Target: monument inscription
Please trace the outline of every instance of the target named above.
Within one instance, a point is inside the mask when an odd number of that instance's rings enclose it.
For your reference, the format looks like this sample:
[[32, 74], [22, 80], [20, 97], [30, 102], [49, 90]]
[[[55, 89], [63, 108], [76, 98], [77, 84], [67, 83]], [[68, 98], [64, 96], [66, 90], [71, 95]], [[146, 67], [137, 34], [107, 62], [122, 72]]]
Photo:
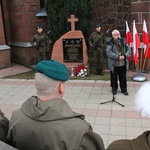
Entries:
[[82, 42], [82, 38], [73, 38], [71, 39], [62, 39], [63, 41], [63, 52], [64, 62], [83, 62], [83, 49]]

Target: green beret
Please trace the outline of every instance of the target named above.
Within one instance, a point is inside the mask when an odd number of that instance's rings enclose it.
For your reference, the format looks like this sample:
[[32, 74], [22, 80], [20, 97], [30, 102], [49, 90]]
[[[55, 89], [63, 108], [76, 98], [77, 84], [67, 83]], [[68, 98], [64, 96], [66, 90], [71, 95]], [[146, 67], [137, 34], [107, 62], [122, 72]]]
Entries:
[[56, 80], [65, 81], [67, 81], [69, 79], [69, 75], [68, 70], [65, 65], [55, 60], [44, 60], [40, 61], [35, 67], [35, 70], [46, 75], [47, 76]]
[[98, 28], [102, 26], [100, 25], [102, 24], [98, 23], [96, 24], [96, 28]]

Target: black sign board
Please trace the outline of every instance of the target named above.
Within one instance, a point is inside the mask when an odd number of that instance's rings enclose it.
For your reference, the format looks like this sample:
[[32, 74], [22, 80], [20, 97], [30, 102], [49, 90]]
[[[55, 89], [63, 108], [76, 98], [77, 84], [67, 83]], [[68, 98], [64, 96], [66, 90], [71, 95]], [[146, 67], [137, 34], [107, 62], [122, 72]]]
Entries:
[[63, 50], [64, 62], [83, 62], [83, 54], [82, 39], [80, 38], [76, 38], [72, 39], [63, 39]]

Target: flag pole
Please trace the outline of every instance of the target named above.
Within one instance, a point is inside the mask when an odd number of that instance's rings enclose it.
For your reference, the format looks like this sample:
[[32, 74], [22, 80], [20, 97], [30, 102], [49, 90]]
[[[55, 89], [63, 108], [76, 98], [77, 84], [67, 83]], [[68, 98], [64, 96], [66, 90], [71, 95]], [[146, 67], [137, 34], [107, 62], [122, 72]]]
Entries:
[[147, 48], [146, 53], [143, 64], [142, 71], [143, 72], [145, 65], [148, 52], [148, 51], [150, 47], [150, 43], [149, 43]]
[[131, 45], [132, 58], [131, 56], [132, 60], [132, 68], [133, 70], [135, 65], [135, 69], [136, 71], [136, 67], [134, 59], [133, 55], [134, 57], [133, 51], [133, 47]]
[[[144, 48], [142, 48], [141, 48], [140, 61], [140, 65], [139, 70], [140, 68], [140, 73], [142, 73], [142, 64], [143, 56], [143, 52]], [[142, 42], [142, 47], [143, 47], [143, 43]]]

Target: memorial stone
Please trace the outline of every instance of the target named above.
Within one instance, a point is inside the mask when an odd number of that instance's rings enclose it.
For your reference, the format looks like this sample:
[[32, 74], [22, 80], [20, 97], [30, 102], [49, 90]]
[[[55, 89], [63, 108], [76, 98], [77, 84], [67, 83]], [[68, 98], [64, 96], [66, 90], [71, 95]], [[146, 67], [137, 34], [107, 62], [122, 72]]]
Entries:
[[53, 48], [51, 60], [52, 59], [56, 60], [62, 63], [68, 68], [69, 72], [71, 72], [71, 68], [74, 68], [78, 66], [79, 65], [84, 64], [86, 68], [88, 68], [87, 63], [88, 63], [87, 48], [86, 44], [82, 31], [78, 30], [75, 30], [75, 22], [79, 21], [77, 20], [79, 19], [74, 17], [76, 16], [72, 15], [71, 14], [71, 18], [68, 18], [68, 22], [71, 22], [71, 31], [68, 32], [63, 35], [54, 43]]

